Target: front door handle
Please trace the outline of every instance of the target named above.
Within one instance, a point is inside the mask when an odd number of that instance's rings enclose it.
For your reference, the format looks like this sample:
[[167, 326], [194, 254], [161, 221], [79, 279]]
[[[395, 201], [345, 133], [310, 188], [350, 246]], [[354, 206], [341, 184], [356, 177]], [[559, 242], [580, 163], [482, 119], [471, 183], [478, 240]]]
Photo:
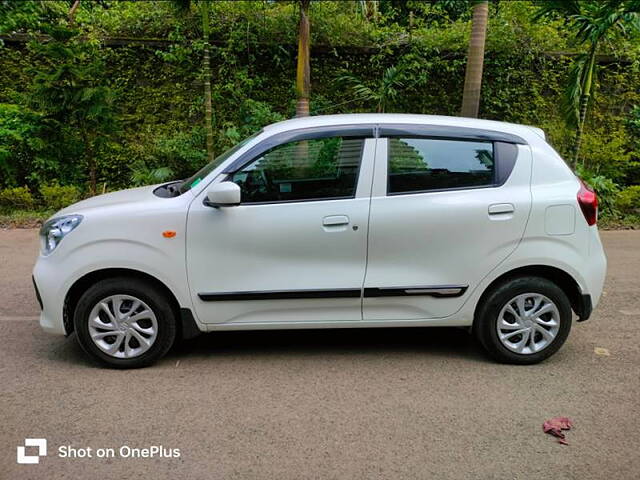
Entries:
[[513, 204], [509, 203], [501, 203], [499, 204], [493, 204], [489, 206], [488, 210], [488, 214], [490, 215], [509, 214], [514, 212], [515, 208]]
[[349, 224], [349, 217], [342, 215], [334, 215], [330, 216], [323, 217], [323, 226], [333, 227], [337, 226], [341, 226]]

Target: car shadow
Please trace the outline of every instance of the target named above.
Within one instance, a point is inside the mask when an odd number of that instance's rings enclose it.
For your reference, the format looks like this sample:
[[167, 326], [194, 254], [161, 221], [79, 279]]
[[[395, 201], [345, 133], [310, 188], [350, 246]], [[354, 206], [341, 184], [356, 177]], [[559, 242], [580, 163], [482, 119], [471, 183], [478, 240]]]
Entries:
[[341, 329], [262, 330], [258, 331], [221, 331], [201, 335], [193, 339], [180, 342], [171, 350], [168, 356], [175, 360], [213, 356], [233, 357], [260, 355], [296, 356], [313, 354], [317, 355], [332, 354], [408, 354], [417, 353], [435, 356], [455, 357], [484, 362], [489, 361], [476, 341], [464, 328], [418, 328], [404, 327], [400, 328]]
[[[476, 340], [463, 328], [418, 328], [404, 327], [398, 328], [343, 329], [262, 330], [258, 331], [223, 331], [203, 334], [193, 339], [177, 342], [167, 355], [166, 359], [174, 362], [179, 360], [217, 358], [249, 358], [274, 356], [292, 358], [313, 355], [380, 355], [384, 354], [407, 355], [419, 354], [435, 358], [447, 358], [486, 363], [491, 361], [484, 354]], [[52, 345], [45, 354], [49, 360], [75, 366], [82, 365], [86, 367], [103, 368], [100, 364], [91, 360], [78, 343], [74, 333], [63, 341]]]

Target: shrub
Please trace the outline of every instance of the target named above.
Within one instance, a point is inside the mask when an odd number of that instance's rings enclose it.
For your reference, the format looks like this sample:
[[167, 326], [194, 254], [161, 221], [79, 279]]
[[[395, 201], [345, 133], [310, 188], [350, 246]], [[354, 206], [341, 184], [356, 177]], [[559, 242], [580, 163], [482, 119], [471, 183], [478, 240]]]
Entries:
[[34, 205], [34, 199], [28, 187], [15, 187], [13, 188], [8, 188], [0, 191], [0, 207], [4, 207], [11, 210], [24, 209], [31, 209]]
[[616, 206], [623, 214], [640, 214], [640, 185], [635, 185], [626, 188], [619, 192], [617, 196]]
[[68, 186], [62, 186], [56, 183], [49, 185], [43, 185], [40, 189], [40, 194], [43, 200], [44, 205], [47, 209], [58, 210], [63, 208], [78, 201], [80, 197], [80, 190], [75, 186], [70, 185]]
[[616, 205], [616, 201], [619, 190], [619, 186], [612, 180], [604, 175], [594, 174], [594, 172], [590, 171], [579, 165], [576, 169], [576, 174], [597, 192], [600, 211], [605, 215], [615, 215], [617, 212]]
[[131, 179], [132, 183], [136, 186], [140, 186], [151, 185], [165, 182], [173, 176], [173, 171], [168, 167], [163, 167], [155, 168], [149, 167], [143, 163], [139, 162], [133, 165]]

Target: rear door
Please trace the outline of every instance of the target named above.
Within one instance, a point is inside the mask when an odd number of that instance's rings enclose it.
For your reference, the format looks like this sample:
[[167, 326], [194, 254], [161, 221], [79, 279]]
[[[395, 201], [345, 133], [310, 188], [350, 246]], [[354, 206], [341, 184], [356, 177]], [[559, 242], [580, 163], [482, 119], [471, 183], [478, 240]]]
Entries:
[[454, 130], [421, 135], [413, 129], [381, 129], [381, 137], [378, 141], [373, 192], [371, 205], [367, 271], [364, 285], [363, 320], [425, 319], [447, 317], [459, 310], [467, 297], [484, 277], [515, 249], [523, 234], [531, 206], [530, 190], [531, 162], [530, 148], [518, 139]]

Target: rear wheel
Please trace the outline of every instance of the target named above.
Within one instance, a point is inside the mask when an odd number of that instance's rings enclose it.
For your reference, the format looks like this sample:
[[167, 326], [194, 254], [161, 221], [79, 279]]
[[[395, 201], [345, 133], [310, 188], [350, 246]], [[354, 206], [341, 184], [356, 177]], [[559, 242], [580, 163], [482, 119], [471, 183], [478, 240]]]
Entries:
[[517, 364], [534, 364], [546, 359], [558, 350], [566, 340], [571, 329], [572, 317], [570, 302], [565, 293], [554, 283], [544, 278], [536, 277], [518, 277], [510, 280], [496, 287], [483, 301], [478, 310], [474, 325], [475, 334], [490, 355], [501, 362]]
[[79, 342], [84, 350], [94, 358], [103, 363], [116, 368], [136, 368], [146, 366], [155, 362], [167, 352], [173, 343], [176, 335], [176, 326], [174, 313], [168, 301], [154, 288], [142, 280], [119, 277], [103, 280], [90, 287], [82, 296], [77, 305], [74, 317], [75, 329]]

